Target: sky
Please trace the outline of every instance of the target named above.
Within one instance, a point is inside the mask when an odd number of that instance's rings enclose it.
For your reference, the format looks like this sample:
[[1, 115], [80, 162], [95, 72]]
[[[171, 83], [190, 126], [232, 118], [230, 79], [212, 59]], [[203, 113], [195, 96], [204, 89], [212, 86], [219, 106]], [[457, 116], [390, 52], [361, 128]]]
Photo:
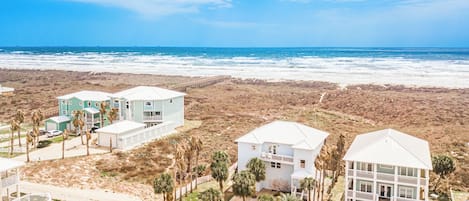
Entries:
[[469, 0], [5, 0], [0, 2], [0, 46], [157, 46], [214, 47], [469, 47]]

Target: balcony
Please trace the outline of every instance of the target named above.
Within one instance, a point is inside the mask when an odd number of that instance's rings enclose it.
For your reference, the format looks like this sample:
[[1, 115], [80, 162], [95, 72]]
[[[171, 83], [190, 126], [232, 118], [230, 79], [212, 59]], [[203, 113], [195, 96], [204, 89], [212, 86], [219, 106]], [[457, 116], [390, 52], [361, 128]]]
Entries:
[[400, 197], [396, 197], [396, 201], [415, 201], [418, 199], [404, 198]]
[[394, 174], [378, 173], [377, 174], [377, 179], [379, 180], [391, 182], [394, 182]]
[[291, 156], [275, 154], [264, 152], [262, 152], [260, 158], [265, 161], [273, 162], [277, 162], [289, 164], [293, 165], [293, 157]]
[[357, 170], [356, 173], [357, 175], [355, 176], [363, 178], [373, 179], [373, 172], [369, 171], [367, 171]]
[[16, 174], [12, 174], [14, 175], [11, 175], [7, 177], [1, 179], [1, 187], [7, 187], [18, 183], [19, 181], [18, 176]]
[[373, 193], [371, 193], [365, 192], [357, 191], [355, 192], [355, 196], [357, 200], [360, 199], [370, 200], [374, 200], [374, 196]]
[[160, 121], [162, 120], [162, 116], [160, 115], [156, 116], [143, 116], [143, 121]]
[[418, 179], [420, 178], [415, 177], [405, 176], [399, 175], [398, 178], [398, 182], [403, 183], [411, 184], [416, 185], [418, 183]]

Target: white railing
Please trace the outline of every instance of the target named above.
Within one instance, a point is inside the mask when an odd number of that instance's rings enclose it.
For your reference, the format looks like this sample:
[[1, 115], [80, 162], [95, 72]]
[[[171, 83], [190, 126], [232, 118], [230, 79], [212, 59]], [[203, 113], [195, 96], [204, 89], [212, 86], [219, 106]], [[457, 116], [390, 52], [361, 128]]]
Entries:
[[394, 174], [378, 173], [377, 174], [377, 179], [380, 180], [394, 182]]
[[418, 182], [418, 179], [420, 178], [408, 176], [398, 175], [398, 182], [403, 183], [414, 184], [415, 186]]
[[357, 191], [355, 193], [356, 198], [359, 199], [373, 200], [374, 198], [374, 194], [372, 193]]
[[143, 116], [143, 120], [146, 121], [150, 121], [152, 120], [157, 121], [162, 120], [162, 116], [160, 115], [158, 116]]
[[267, 161], [278, 162], [280, 162], [292, 164], [293, 162], [293, 157], [291, 156], [275, 154], [264, 152], [262, 152], [260, 158]]
[[175, 126], [173, 122], [165, 122], [160, 124], [137, 131], [136, 132], [121, 136], [119, 136], [117, 146], [118, 149], [123, 149], [123, 150], [132, 148], [139, 145], [152, 140], [159, 139], [168, 135], [174, 132], [175, 132]]
[[1, 187], [6, 187], [19, 183], [19, 180], [17, 175], [15, 174], [13, 174], [5, 178], [2, 178], [1, 181]]
[[367, 171], [358, 170], [356, 171], [357, 177], [366, 178], [373, 178], [373, 172]]
[[397, 197], [396, 196], [396, 201], [416, 201], [416, 199], [407, 198]]

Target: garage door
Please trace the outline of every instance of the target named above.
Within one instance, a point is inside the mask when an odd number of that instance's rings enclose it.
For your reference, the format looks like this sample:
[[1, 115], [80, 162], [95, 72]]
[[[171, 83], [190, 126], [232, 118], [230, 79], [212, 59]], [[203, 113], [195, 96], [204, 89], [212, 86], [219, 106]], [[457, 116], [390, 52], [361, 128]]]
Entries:
[[102, 133], [98, 133], [98, 144], [101, 146], [109, 147], [110, 142], [110, 138], [112, 138], [112, 142], [113, 148], [116, 148], [117, 142], [116, 136], [112, 134]]
[[46, 130], [48, 131], [52, 130], [56, 130], [57, 128], [57, 124], [52, 122], [47, 122], [46, 125]]

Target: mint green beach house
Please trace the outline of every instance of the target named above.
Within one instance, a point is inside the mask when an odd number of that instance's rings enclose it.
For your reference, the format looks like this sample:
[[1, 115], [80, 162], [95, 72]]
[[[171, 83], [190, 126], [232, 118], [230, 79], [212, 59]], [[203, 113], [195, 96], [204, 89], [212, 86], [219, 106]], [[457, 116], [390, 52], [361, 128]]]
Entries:
[[[79, 110], [83, 111], [85, 116], [84, 119], [86, 128], [97, 127], [101, 127], [100, 117], [100, 113], [99, 111], [101, 102], [107, 102], [107, 106], [106, 110], [109, 110], [110, 102], [110, 98], [112, 94], [104, 92], [94, 91], [81, 91], [79, 92], [73, 93], [57, 97], [58, 101], [59, 108], [59, 116], [49, 118], [45, 122], [45, 130], [60, 130], [69, 129], [73, 128], [73, 112]], [[109, 124], [109, 121], [107, 119], [107, 114], [104, 117], [104, 126]]]

